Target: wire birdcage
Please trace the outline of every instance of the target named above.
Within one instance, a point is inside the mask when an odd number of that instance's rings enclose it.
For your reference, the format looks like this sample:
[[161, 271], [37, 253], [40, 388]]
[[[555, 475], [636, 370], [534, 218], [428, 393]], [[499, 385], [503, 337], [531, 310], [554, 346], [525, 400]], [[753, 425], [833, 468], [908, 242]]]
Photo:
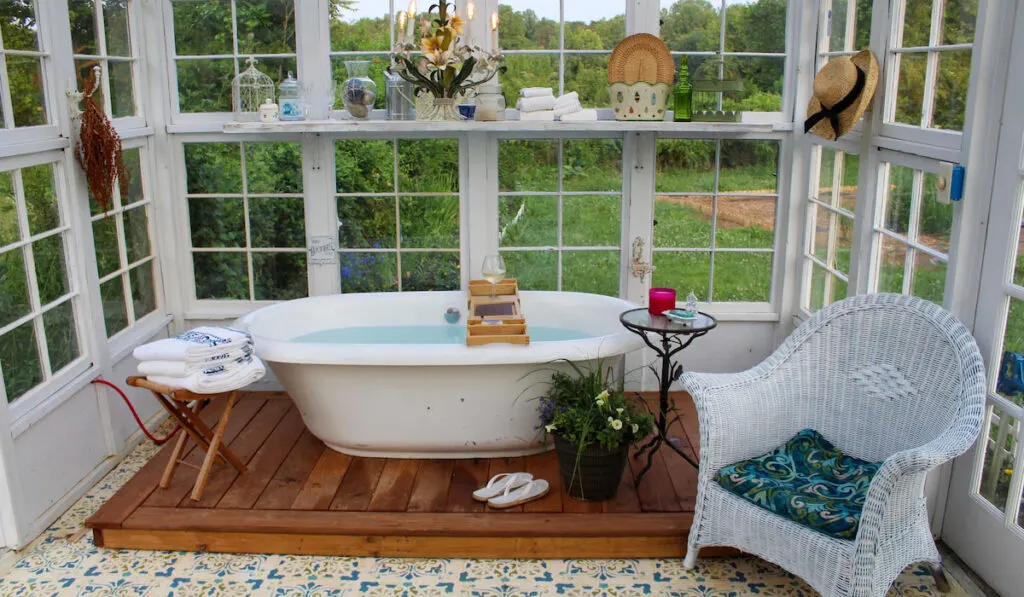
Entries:
[[738, 100], [744, 86], [737, 69], [719, 53], [701, 63], [691, 79], [692, 93], [692, 121], [739, 122], [743, 116], [741, 110], [727, 109], [726, 94], [729, 94], [729, 99]]
[[268, 100], [273, 101], [275, 97], [275, 86], [273, 80], [255, 67], [256, 61], [254, 57], [249, 57], [247, 61], [248, 67], [234, 78], [232, 85], [232, 102], [235, 121], [259, 121], [259, 112], [261, 104]]

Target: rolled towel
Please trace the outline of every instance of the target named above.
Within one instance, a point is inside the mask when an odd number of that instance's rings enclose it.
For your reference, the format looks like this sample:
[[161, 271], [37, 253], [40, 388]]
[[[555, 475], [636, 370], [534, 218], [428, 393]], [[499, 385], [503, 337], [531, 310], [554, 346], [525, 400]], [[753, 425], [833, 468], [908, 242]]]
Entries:
[[150, 381], [173, 388], [180, 388], [189, 390], [198, 394], [213, 394], [231, 391], [243, 388], [261, 379], [266, 374], [265, 366], [259, 358], [253, 356], [247, 364], [235, 366], [221, 365], [183, 377], [175, 377], [151, 375], [147, 377]]
[[556, 108], [561, 105], [571, 105], [579, 103], [579, 97], [577, 92], [573, 91], [565, 94], [556, 98], [555, 104]]
[[556, 105], [554, 109], [555, 116], [559, 117], [581, 111], [583, 109], [581, 104], [577, 101], [561, 105]]
[[545, 111], [527, 112], [520, 112], [520, 120], [525, 121], [554, 121], [554, 112], [550, 110]]
[[563, 115], [558, 119], [561, 121], [598, 121], [598, 114], [596, 109], [583, 109], [581, 111]]
[[520, 89], [520, 97], [527, 98], [551, 96], [553, 97], [553, 92], [552, 88], [532, 87], [527, 88]]
[[522, 112], [535, 112], [539, 111], [552, 110], [555, 104], [555, 98], [552, 96], [544, 96], [542, 97], [520, 98], [517, 103], [517, 108]]
[[250, 360], [253, 355], [253, 348], [247, 344], [241, 347], [224, 353], [213, 358], [196, 363], [191, 363], [184, 361], [152, 360], [138, 362], [137, 370], [139, 374], [145, 376], [153, 375], [169, 377], [185, 377], [204, 370], [214, 368], [218, 365], [226, 363], [244, 364]]
[[252, 338], [247, 332], [216, 326], [200, 326], [176, 337], [161, 340], [139, 346], [133, 352], [133, 356], [140, 361], [150, 360], [183, 361], [195, 364], [221, 355], [245, 345], [252, 346]]

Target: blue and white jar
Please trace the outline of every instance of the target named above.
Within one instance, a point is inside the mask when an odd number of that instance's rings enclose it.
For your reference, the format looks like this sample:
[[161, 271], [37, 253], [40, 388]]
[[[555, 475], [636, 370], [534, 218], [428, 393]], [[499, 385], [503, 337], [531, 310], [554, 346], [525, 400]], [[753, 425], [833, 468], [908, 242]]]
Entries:
[[305, 117], [299, 82], [294, 78], [292, 72], [289, 71], [287, 77], [279, 86], [279, 119], [282, 121], [296, 121], [303, 120]]

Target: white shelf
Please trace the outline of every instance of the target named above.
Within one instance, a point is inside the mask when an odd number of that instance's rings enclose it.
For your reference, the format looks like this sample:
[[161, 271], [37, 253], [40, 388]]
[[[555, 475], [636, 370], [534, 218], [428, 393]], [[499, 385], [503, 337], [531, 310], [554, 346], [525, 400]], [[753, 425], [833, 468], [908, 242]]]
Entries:
[[509, 133], [526, 132], [607, 132], [616, 133], [637, 132], [726, 134], [747, 133], [766, 133], [792, 130], [792, 123], [741, 123], [644, 121], [629, 122], [611, 121], [580, 121], [552, 122], [511, 120], [499, 122], [451, 121], [394, 121], [372, 120], [330, 120], [264, 123], [260, 122], [232, 122], [223, 124], [223, 133], [269, 134], [304, 133], [381, 133], [451, 133], [470, 132]]

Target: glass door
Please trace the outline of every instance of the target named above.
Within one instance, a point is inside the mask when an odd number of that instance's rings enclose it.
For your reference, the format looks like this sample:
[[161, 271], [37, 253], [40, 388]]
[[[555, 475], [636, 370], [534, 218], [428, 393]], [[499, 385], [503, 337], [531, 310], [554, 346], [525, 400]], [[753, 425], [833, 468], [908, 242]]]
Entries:
[[[958, 460], [954, 468], [943, 532], [944, 539], [964, 560], [1002, 595], [1018, 594], [1024, 583], [1024, 567], [1020, 566], [1024, 545], [1024, 506], [1021, 501], [1024, 485], [1024, 324], [1024, 230], [1022, 218], [1024, 203], [1024, 115], [1017, 107], [1024, 91], [1024, 80], [1015, 76], [1008, 81], [999, 145], [975, 330], [975, 335], [988, 366], [989, 393], [981, 437], [972, 452]], [[1024, 59], [1024, 15], [1019, 9], [1010, 64], [1021, 64]]]

